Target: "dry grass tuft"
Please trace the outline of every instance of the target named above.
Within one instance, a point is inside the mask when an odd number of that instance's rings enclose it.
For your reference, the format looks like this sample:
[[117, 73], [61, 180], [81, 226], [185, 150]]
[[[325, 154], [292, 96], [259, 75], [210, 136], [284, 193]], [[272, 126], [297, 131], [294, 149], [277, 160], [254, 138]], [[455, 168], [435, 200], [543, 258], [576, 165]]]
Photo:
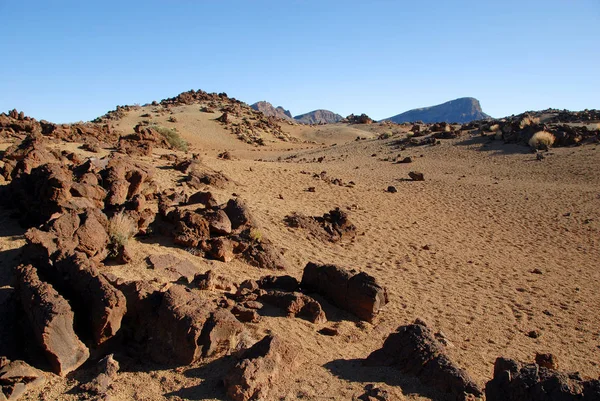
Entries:
[[137, 233], [137, 229], [136, 224], [131, 218], [127, 216], [122, 213], [118, 213], [111, 218], [109, 222], [109, 235], [111, 244], [122, 247], [126, 245], [131, 238]]
[[545, 131], [539, 131], [532, 136], [529, 142], [530, 147], [537, 149], [546, 149], [552, 146], [555, 141], [555, 137], [552, 133]]

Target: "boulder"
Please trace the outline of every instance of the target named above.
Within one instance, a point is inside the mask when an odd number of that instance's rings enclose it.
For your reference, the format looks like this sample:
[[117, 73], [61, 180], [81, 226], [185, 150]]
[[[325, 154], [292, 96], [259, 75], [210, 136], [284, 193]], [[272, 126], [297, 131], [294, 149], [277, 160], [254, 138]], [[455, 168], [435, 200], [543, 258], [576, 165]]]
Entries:
[[178, 285], [174, 285], [165, 292], [159, 308], [155, 326], [151, 329], [150, 346], [150, 354], [153, 360], [160, 363], [187, 365], [196, 361], [203, 357], [224, 355], [237, 347], [239, 334], [243, 331], [243, 325], [227, 310], [218, 308], [214, 302], [200, 297], [198, 294], [185, 287]]
[[464, 370], [457, 367], [446, 355], [444, 346], [436, 339], [432, 331], [424, 325], [415, 323], [411, 325], [401, 326], [395, 332], [390, 334], [383, 344], [382, 348], [371, 353], [364, 362], [369, 366], [392, 366], [398, 369], [401, 373], [418, 377], [420, 381], [447, 395], [450, 400], [465, 401], [473, 397], [483, 397], [482, 391]]
[[69, 304], [53, 287], [39, 279], [36, 269], [32, 265], [22, 266], [17, 267], [17, 290], [29, 324], [37, 342], [43, 351], [51, 366], [54, 373], [63, 376], [81, 366], [89, 358], [89, 351], [76, 335], [73, 328], [74, 315]]
[[245, 202], [239, 198], [235, 198], [229, 200], [224, 210], [230, 220], [232, 229], [236, 230], [241, 227], [246, 226], [254, 226], [256, 225], [249, 209]]
[[108, 218], [101, 211], [96, 209], [97, 210], [88, 210], [80, 215], [81, 224], [75, 233], [75, 237], [78, 241], [77, 250], [83, 252], [90, 257], [93, 257], [100, 254], [99, 259], [104, 259], [106, 256], [106, 249], [109, 242], [109, 237], [106, 230]]
[[246, 245], [247, 247], [243, 252], [243, 256], [247, 263], [260, 268], [275, 270], [285, 270], [287, 267], [287, 263], [281, 254], [281, 251], [277, 249], [268, 239], [263, 238], [259, 241], [255, 241]]
[[120, 328], [122, 320], [127, 310], [126, 300], [122, 292], [113, 286], [100, 272], [95, 263], [91, 261], [82, 253], [74, 253], [56, 261], [54, 269], [50, 268], [49, 275], [74, 306], [75, 311], [93, 338], [94, 344], [100, 345], [116, 335]]
[[231, 234], [232, 230], [231, 222], [226, 213], [222, 210], [218, 209], [219, 210], [212, 210], [204, 212], [203, 214], [209, 225], [210, 234], [218, 236]]
[[287, 292], [276, 290], [267, 290], [265, 291], [261, 291], [258, 300], [261, 302], [268, 303], [278, 307], [284, 310], [288, 317], [298, 317], [303, 318], [313, 323], [319, 324], [327, 321], [326, 316], [319, 302], [312, 298], [299, 292]]
[[279, 337], [272, 335], [268, 335], [245, 352], [243, 359], [230, 370], [224, 379], [226, 393], [229, 398], [235, 401], [243, 401], [269, 399], [275, 399], [271, 395], [273, 388], [283, 375], [295, 369], [298, 363], [297, 356], [298, 352]]
[[181, 210], [177, 209], [169, 213], [167, 217], [169, 220], [175, 223], [174, 240], [175, 243], [185, 247], [197, 247], [200, 243], [202, 241], [210, 238], [210, 230], [208, 222], [201, 214], [191, 211]]
[[213, 303], [199, 297], [188, 288], [178, 285], [173, 285], [164, 293], [162, 301], [158, 309], [156, 322], [154, 327], [149, 328], [150, 332], [149, 347], [150, 356], [155, 362], [169, 364], [187, 365], [199, 360], [202, 355], [202, 348], [200, 344], [200, 338], [203, 327], [215, 307]]
[[354, 314], [360, 319], [372, 322], [379, 312], [388, 301], [387, 292], [385, 288], [378, 284], [376, 279], [364, 272], [358, 273], [353, 270], [350, 271], [334, 265], [320, 265], [310, 262], [305, 267], [301, 283], [302, 289], [311, 292], [315, 292], [323, 296], [335, 305]]
[[202, 356], [205, 357], [219, 356], [228, 354], [237, 347], [239, 336], [244, 330], [244, 327], [229, 310], [223, 309], [217, 309], [211, 313], [203, 328], [203, 332], [199, 342], [202, 344]]
[[231, 261], [235, 258], [234, 251], [234, 242], [226, 238], [217, 238], [209, 240], [207, 244], [208, 248], [207, 252], [208, 256], [220, 261], [227, 263]]

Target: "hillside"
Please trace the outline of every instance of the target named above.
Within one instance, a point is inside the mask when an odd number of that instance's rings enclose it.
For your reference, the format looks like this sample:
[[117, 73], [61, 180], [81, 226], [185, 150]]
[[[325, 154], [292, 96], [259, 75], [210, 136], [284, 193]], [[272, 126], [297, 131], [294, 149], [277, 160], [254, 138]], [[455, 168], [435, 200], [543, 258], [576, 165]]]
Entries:
[[381, 121], [391, 121], [397, 123], [421, 121], [425, 123], [445, 122], [466, 123], [472, 121], [490, 118], [490, 116], [484, 113], [478, 100], [470, 97], [466, 97], [449, 101], [435, 106], [413, 109], [392, 117], [387, 118]]
[[297, 122], [305, 124], [326, 124], [335, 123], [339, 122], [344, 119], [341, 115], [331, 112], [331, 111], [319, 109], [314, 111], [296, 116], [294, 118]]
[[285, 110], [283, 107], [279, 106], [275, 108], [272, 104], [266, 101], [260, 101], [251, 105], [250, 107], [258, 111], [262, 112], [265, 116], [269, 116], [278, 118], [283, 119], [294, 120], [289, 110]]

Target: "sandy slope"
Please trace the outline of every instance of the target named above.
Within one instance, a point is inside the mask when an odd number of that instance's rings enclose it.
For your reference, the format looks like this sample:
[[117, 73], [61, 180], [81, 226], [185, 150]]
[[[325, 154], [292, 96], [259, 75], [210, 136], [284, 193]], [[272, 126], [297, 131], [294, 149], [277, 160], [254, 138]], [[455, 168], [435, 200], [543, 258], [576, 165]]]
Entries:
[[[467, 137], [445, 141], [440, 146], [411, 148], [400, 152], [393, 139], [354, 141], [360, 128], [341, 125], [318, 127], [289, 127], [289, 131], [303, 139], [324, 142], [326, 146], [286, 143], [257, 148], [242, 143], [212, 120], [216, 116], [184, 109], [176, 114], [178, 130], [204, 155], [204, 163], [227, 174], [234, 182], [227, 189], [212, 189], [219, 201], [226, 201], [234, 191], [247, 200], [266, 236], [285, 250], [291, 274], [299, 279], [307, 261], [333, 262], [368, 272], [388, 287], [391, 301], [373, 325], [361, 322], [323, 301], [329, 322], [320, 326], [301, 320], [278, 316], [266, 317], [261, 323], [248, 325], [255, 340], [268, 332], [279, 333], [302, 350], [302, 366], [277, 388], [273, 399], [350, 400], [369, 382], [385, 388], [397, 399], [440, 399], [414, 380], [391, 369], [362, 367], [359, 360], [381, 346], [386, 336], [398, 326], [423, 317], [434, 329], [443, 331], [452, 344], [448, 353], [482, 385], [491, 378], [494, 359], [501, 355], [531, 361], [537, 351], [557, 354], [561, 370], [581, 372], [585, 376], [597, 377], [600, 373], [600, 315], [600, 271], [598, 267], [600, 252], [600, 147], [594, 146], [556, 149], [541, 163], [524, 147]], [[230, 357], [179, 369], [167, 369], [122, 358], [123, 371], [111, 392], [115, 400], [220, 399], [225, 395], [218, 381], [231, 361]], [[150, 253], [170, 252], [193, 261], [201, 272], [211, 269], [238, 282], [270, 273], [237, 261], [227, 264], [198, 258], [163, 241], [137, 243], [132, 266], [107, 267], [107, 271], [125, 278], [153, 278], [143, 259]], [[325, 243], [284, 225], [283, 218], [292, 211], [319, 216], [335, 207], [346, 208], [361, 234], [350, 243]], [[76, 394], [66, 394], [77, 382], [53, 377], [43, 390], [30, 394], [27, 399], [78, 399]], [[302, 172], [319, 173], [326, 170], [329, 176], [356, 183], [354, 188], [331, 185]], [[24, 243], [6, 228], [0, 243], [3, 251], [20, 247]], [[161, 187], [168, 186], [179, 177], [171, 170], [159, 170]], [[117, 129], [128, 130], [141, 118], [134, 113], [117, 124]], [[413, 164], [393, 164], [383, 159], [400, 154], [413, 157]], [[321, 326], [337, 327], [340, 335], [331, 338], [316, 333]], [[405, 181], [409, 170], [423, 171], [426, 182]], [[217, 151], [231, 150], [236, 159], [229, 161], [215, 158]], [[387, 128], [374, 126], [359, 131], [370, 138]], [[543, 334], [535, 340], [526, 334], [537, 329]], [[384, 192], [388, 185], [396, 185], [398, 194]], [[301, 159], [311, 160], [324, 156], [323, 162], [296, 162]], [[168, 127], [167, 115], [155, 118]], [[314, 193], [305, 190], [314, 185]]]

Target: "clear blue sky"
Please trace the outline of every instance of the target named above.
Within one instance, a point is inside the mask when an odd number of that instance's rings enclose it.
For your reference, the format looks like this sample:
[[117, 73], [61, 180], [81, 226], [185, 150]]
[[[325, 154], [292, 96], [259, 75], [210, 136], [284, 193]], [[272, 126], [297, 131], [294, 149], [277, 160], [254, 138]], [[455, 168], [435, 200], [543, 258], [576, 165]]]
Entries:
[[364, 112], [379, 120], [416, 107], [428, 106], [468, 95], [479, 99], [485, 112], [497, 117], [550, 107], [574, 109], [600, 108], [600, 0], [440, 1], [210, 1], [206, 0], [118, 1], [0, 1], [0, 38], [4, 47], [0, 69], [0, 112], [16, 108], [36, 118], [59, 122], [93, 119], [120, 104], [149, 103], [192, 89], [226, 93], [250, 104], [261, 99], [291, 110], [293, 116], [323, 107], [344, 115]]

